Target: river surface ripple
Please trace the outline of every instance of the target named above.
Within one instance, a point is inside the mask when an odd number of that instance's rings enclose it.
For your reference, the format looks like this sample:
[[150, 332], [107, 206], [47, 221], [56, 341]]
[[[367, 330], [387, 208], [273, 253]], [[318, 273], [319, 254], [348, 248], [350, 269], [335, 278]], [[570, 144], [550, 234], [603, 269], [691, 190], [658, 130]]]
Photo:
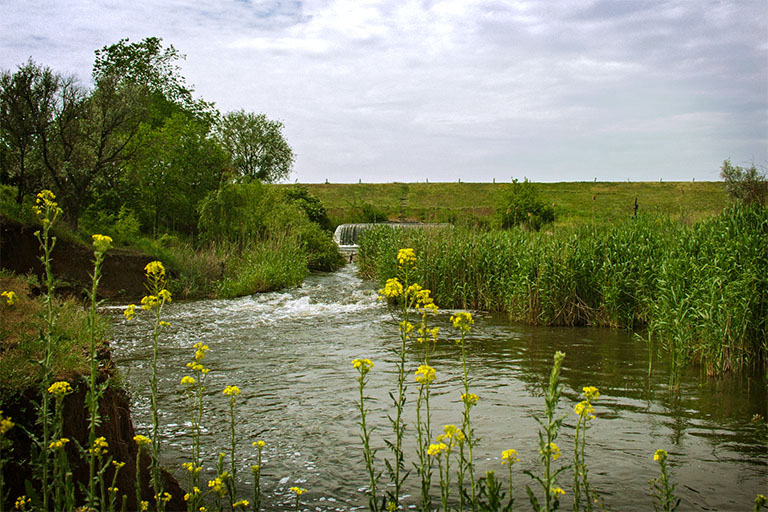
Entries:
[[[356, 373], [350, 361], [368, 357], [375, 362], [367, 389], [379, 471], [384, 471], [383, 457], [390, 455], [382, 438], [392, 439], [387, 415], [393, 408], [388, 392], [396, 389], [397, 329], [385, 306], [378, 301], [374, 284], [360, 279], [353, 264], [337, 272], [312, 274], [300, 288], [227, 300], [175, 301], [164, 308], [164, 319], [172, 324], [161, 336], [159, 362], [160, 415], [163, 463], [184, 483], [187, 479], [181, 463], [190, 460], [191, 432], [187, 409], [179, 384], [194, 353], [193, 344], [201, 341], [211, 347], [205, 362], [210, 368], [203, 437], [204, 479], [212, 477], [218, 452], [229, 451], [229, 402], [221, 392], [226, 385], [237, 385], [242, 391], [236, 402], [240, 496], [250, 500], [252, 485], [249, 467], [255, 463], [254, 439], [265, 439], [262, 482], [264, 510], [292, 510], [294, 498], [289, 488], [295, 485], [309, 489], [301, 499], [307, 510], [350, 510], [365, 507], [367, 478], [359, 441]], [[561, 381], [564, 388], [559, 410], [566, 418], [558, 442], [566, 464], [572, 459], [575, 419], [573, 409], [583, 386], [597, 386], [602, 394], [595, 404], [597, 418], [588, 431], [587, 458], [591, 483], [612, 510], [652, 509], [648, 481], [659, 473], [652, 457], [657, 448], [667, 449], [682, 510], [749, 510], [757, 493], [768, 494], [768, 446], [765, 422], [752, 421], [754, 414], [767, 415], [765, 379], [755, 375], [708, 381], [694, 372], [684, 377], [679, 395], [667, 389], [667, 367], [657, 360], [649, 378], [647, 346], [625, 331], [583, 328], [548, 328], [514, 325], [499, 317], [476, 312], [476, 323], [468, 338], [467, 354], [472, 391], [481, 397], [471, 416], [480, 441], [475, 453], [478, 476], [492, 469], [506, 482], [506, 466], [500, 466], [500, 451], [515, 447], [522, 461], [515, 468], [516, 509], [529, 509], [524, 487], [531, 481], [521, 470], [539, 471], [536, 415], [541, 416], [544, 408], [542, 385], [548, 377], [555, 349], [566, 352]], [[126, 322], [116, 306], [106, 308], [113, 318], [113, 353], [131, 391], [133, 417], [138, 433], [150, 432], [149, 387], [152, 354], [149, 318]], [[447, 423], [461, 424], [461, 359], [455, 331], [449, 327], [450, 312], [444, 311], [433, 322], [441, 327], [440, 340], [430, 364], [438, 370], [432, 398], [433, 436]], [[416, 385], [412, 378], [420, 357], [415, 349], [408, 353], [407, 452], [408, 477], [406, 503], [413, 506], [418, 500], [418, 476], [414, 468]], [[567, 469], [557, 481], [567, 492], [561, 506], [571, 508], [571, 472]], [[434, 469], [434, 499], [439, 505], [439, 473]]]

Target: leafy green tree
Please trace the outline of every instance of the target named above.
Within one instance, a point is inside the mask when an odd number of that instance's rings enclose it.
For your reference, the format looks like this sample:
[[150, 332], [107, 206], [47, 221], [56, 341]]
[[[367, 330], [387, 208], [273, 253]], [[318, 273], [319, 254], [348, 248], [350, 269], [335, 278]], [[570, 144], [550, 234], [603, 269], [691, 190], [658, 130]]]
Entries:
[[30, 60], [25, 64], [20, 66], [16, 72], [4, 71], [0, 74], [0, 169], [1, 183], [14, 185], [17, 190], [16, 202], [20, 205], [25, 195], [34, 193], [41, 188], [42, 176], [38, 150], [39, 133], [41, 129], [45, 130], [53, 118], [57, 93], [61, 85], [61, 77], [53, 73], [52, 69], [43, 67]]
[[270, 120], [263, 114], [250, 113], [240, 110], [225, 114], [218, 124], [218, 134], [222, 145], [230, 155], [238, 177], [242, 181], [259, 180], [265, 182], [274, 183], [286, 178], [290, 174], [294, 160], [294, 153], [282, 134], [283, 122]]
[[740, 200], [746, 204], [750, 204], [756, 201], [765, 206], [768, 196], [768, 183], [764, 172], [760, 173], [754, 165], [749, 168], [744, 168], [737, 166], [733, 166], [729, 160], [725, 160], [722, 165], [720, 174], [725, 183], [725, 188], [732, 199]]
[[198, 223], [198, 207], [201, 200], [212, 191], [217, 189], [224, 180], [228, 167], [228, 157], [209, 133], [208, 125], [184, 113], [177, 113], [166, 119], [162, 126], [155, 128], [147, 124], [142, 125], [134, 143], [134, 154], [128, 166], [130, 179], [137, 191], [138, 213], [143, 225], [151, 229], [155, 235], [163, 229], [177, 231], [194, 232]]
[[284, 192], [287, 199], [302, 209], [306, 214], [309, 220], [319, 225], [323, 230], [331, 230], [331, 222], [327, 214], [327, 210], [321, 201], [315, 196], [310, 193], [306, 187], [300, 185], [297, 185], [286, 188]]
[[548, 204], [541, 198], [535, 185], [526, 178], [522, 183], [515, 179], [500, 195], [497, 201], [496, 215], [501, 227], [505, 229], [520, 226], [536, 231], [546, 224], [553, 222], [555, 218], [554, 207]]

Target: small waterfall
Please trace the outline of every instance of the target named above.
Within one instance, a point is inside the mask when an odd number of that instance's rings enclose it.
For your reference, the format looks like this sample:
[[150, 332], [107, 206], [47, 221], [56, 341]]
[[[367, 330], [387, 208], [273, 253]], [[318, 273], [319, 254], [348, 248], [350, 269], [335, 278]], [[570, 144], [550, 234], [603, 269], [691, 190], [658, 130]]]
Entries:
[[358, 223], [356, 224], [342, 224], [337, 227], [334, 234], [334, 239], [340, 248], [357, 248], [361, 234], [367, 229], [376, 226], [387, 226], [393, 228], [423, 228], [450, 227], [453, 225], [445, 223]]

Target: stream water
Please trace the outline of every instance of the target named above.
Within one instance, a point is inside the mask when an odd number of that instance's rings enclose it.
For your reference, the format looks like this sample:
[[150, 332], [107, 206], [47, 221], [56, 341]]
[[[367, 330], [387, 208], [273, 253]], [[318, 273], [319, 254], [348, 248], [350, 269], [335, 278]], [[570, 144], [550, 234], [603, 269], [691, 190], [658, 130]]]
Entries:
[[[384, 471], [383, 458], [390, 455], [382, 439], [392, 437], [387, 415], [393, 408], [388, 393], [396, 388], [397, 328], [371, 282], [358, 278], [353, 264], [333, 274], [311, 274], [300, 288], [227, 300], [175, 301], [164, 308], [164, 318], [172, 324], [161, 337], [159, 374], [162, 463], [186, 482], [181, 463], [190, 460], [191, 433], [187, 409], [179, 384], [194, 353], [193, 344], [203, 342], [211, 347], [205, 361], [210, 368], [203, 441], [206, 478], [211, 478], [218, 452], [229, 451], [229, 399], [220, 393], [226, 385], [236, 385], [243, 391], [237, 400], [238, 483], [242, 497], [250, 500], [252, 484], [249, 468], [255, 461], [254, 439], [266, 440], [262, 477], [264, 510], [293, 510], [294, 496], [288, 489], [295, 485], [309, 489], [301, 498], [306, 510], [351, 510], [365, 506], [367, 478], [359, 438], [355, 358], [370, 358], [375, 364], [366, 391], [371, 398], [369, 422], [377, 428], [373, 435], [380, 471]], [[506, 482], [506, 466], [500, 465], [500, 451], [515, 447], [521, 459], [515, 470], [516, 509], [529, 510], [524, 488], [531, 480], [521, 470], [538, 471], [538, 425], [533, 418], [544, 413], [542, 383], [548, 378], [555, 349], [564, 351], [562, 413], [567, 415], [558, 443], [564, 454], [557, 464], [571, 461], [575, 420], [573, 409], [583, 386], [597, 386], [602, 395], [595, 403], [597, 417], [588, 431], [587, 459], [591, 484], [598, 490], [609, 508], [616, 510], [652, 509], [648, 481], [659, 473], [652, 456], [657, 447], [667, 449], [682, 510], [750, 510], [757, 493], [768, 494], [768, 434], [765, 421], [752, 421], [756, 414], [767, 417], [766, 381], [757, 375], [708, 380], [695, 373], [684, 376], [679, 393], [669, 390], [667, 367], [657, 360], [649, 377], [649, 347], [626, 332], [606, 329], [529, 327], [509, 324], [504, 318], [475, 313], [476, 323], [467, 340], [471, 390], [481, 398], [473, 413], [473, 425], [481, 441], [475, 451], [478, 473], [493, 469]], [[145, 317], [126, 322], [116, 307], [107, 309], [113, 316], [113, 353], [133, 395], [133, 417], [138, 433], [150, 431], [149, 384], [152, 351], [149, 320]], [[461, 424], [461, 358], [447, 310], [434, 321], [441, 326], [441, 338], [430, 364], [438, 371], [432, 399], [434, 434], [446, 423]], [[409, 470], [415, 461], [414, 416], [417, 388], [412, 376], [420, 358], [415, 351], [408, 354], [407, 450]], [[418, 475], [413, 470], [406, 483], [408, 506], [418, 500]], [[567, 491], [562, 506], [570, 508], [571, 471], [564, 471], [557, 482]], [[435, 487], [434, 498], [439, 504], [439, 488]], [[432, 483], [440, 482], [436, 469]]]

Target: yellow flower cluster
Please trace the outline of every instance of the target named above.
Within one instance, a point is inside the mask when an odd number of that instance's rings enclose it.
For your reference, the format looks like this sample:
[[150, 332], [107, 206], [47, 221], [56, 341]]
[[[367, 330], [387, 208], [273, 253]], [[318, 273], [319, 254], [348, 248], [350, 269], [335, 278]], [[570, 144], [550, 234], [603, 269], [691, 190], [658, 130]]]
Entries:
[[302, 488], [294, 486], [289, 489], [296, 494], [298, 496], [302, 495], [303, 493], [307, 492], [307, 489]]
[[136, 306], [134, 304], [130, 304], [126, 309], [123, 314], [127, 320], [131, 320], [134, 318], [135, 314], [135, 310]]
[[228, 472], [223, 472], [220, 476], [208, 481], [208, 486], [211, 490], [219, 495], [219, 496], [224, 497], [227, 491], [226, 487], [225, 482], [229, 477]]
[[106, 454], [108, 450], [108, 443], [103, 436], [97, 438], [94, 442], [93, 447], [89, 449], [89, 453], [95, 454], [97, 456], [101, 456]]
[[461, 395], [461, 400], [466, 404], [470, 406], [476, 405], [477, 401], [478, 403], [479, 398], [476, 394], [472, 393], [466, 393]]
[[153, 278], [160, 279], [165, 277], [165, 270], [162, 262], [158, 261], [152, 261], [145, 266], [145, 272], [148, 277]]
[[471, 313], [467, 312], [460, 312], [451, 316], [450, 320], [454, 328], [458, 328], [460, 330], [465, 334], [469, 331], [474, 323]]
[[24, 495], [22, 495], [16, 499], [14, 506], [15, 509], [20, 510], [25, 510], [26, 506], [30, 504], [32, 499]]
[[587, 387], [583, 387], [583, 393], [587, 400], [591, 401], [595, 400], [600, 397], [600, 394], [597, 388], [593, 386], [589, 386]]
[[658, 461], [663, 462], [667, 460], [668, 454], [666, 450], [662, 449], [657, 449], [655, 452], [653, 459], [654, 461]]
[[434, 381], [436, 377], [436, 373], [435, 369], [427, 365], [420, 365], [415, 374], [415, 381], [424, 384], [428, 384]]
[[7, 306], [11, 306], [15, 305], [18, 301], [18, 299], [17, 294], [13, 291], [2, 291], [4, 292], [0, 293], [0, 297], [5, 297], [6, 299], [6, 304]]
[[254, 441], [251, 445], [260, 449], [264, 448], [265, 444], [266, 444], [265, 441], [261, 440], [257, 440], [259, 441]]
[[169, 503], [172, 498], [171, 494], [167, 492], [162, 492], [164, 493], [159, 493], [154, 496], [156, 503], [164, 502], [165, 503]]
[[391, 278], [387, 280], [383, 289], [379, 290], [380, 299], [397, 297], [403, 295], [403, 286], [397, 278]]
[[65, 381], [57, 381], [51, 385], [48, 389], [48, 393], [53, 394], [56, 398], [60, 398], [72, 393], [73, 389], [69, 383]]
[[147, 501], [143, 501], [143, 499], [140, 503], [140, 508], [142, 512], [146, 512], [148, 509], [149, 504]]
[[0, 436], [4, 436], [15, 424], [12, 422], [10, 417], [2, 417], [2, 410], [0, 410]]
[[142, 446], [151, 444], [151, 440], [147, 437], [143, 435], [135, 435], [133, 438], [137, 445], [141, 447]]
[[247, 508], [250, 502], [248, 500], [242, 499], [244, 500], [237, 501], [232, 504], [233, 509], [236, 509], [241, 507], [245, 510]]
[[562, 488], [558, 487], [554, 487], [550, 489], [552, 495], [557, 499], [561, 498], [565, 493], [565, 492]]
[[182, 465], [184, 469], [191, 473], [198, 473], [202, 470], [202, 466], [198, 466], [193, 462], [186, 462], [182, 464]]
[[187, 501], [194, 498], [199, 495], [201, 491], [200, 490], [197, 486], [193, 486], [192, 492], [184, 494], [184, 500]]
[[552, 460], [557, 460], [561, 455], [561, 451], [559, 447], [554, 443], [549, 443], [546, 448], [539, 452], [544, 455], [549, 454], [552, 456]]
[[194, 371], [198, 371], [202, 373], [202, 374], [206, 374], [210, 372], [210, 369], [205, 367], [201, 364], [197, 362], [189, 362], [185, 365]]
[[196, 361], [203, 361], [205, 357], [206, 353], [209, 349], [209, 346], [201, 342], [197, 342], [193, 347], [196, 351], [194, 356]]
[[58, 440], [54, 441], [50, 443], [49, 448], [55, 450], [57, 450], [63, 448], [70, 440], [67, 438], [61, 438]]
[[196, 383], [194, 377], [188, 376], [183, 376], [180, 383], [182, 385], [194, 386]]
[[57, 214], [62, 211], [58, 208], [58, 205], [55, 201], [55, 196], [52, 191], [45, 189], [39, 192], [36, 197], [36, 205], [33, 209], [35, 213], [42, 216], [49, 212]]
[[579, 402], [574, 408], [575, 413], [580, 416], [588, 420], [595, 419], [595, 412], [594, 408], [589, 401], [585, 400], [586, 401]]
[[436, 344], [439, 330], [439, 327], [427, 328], [422, 325], [417, 331], [418, 335], [417, 340], [419, 343], [423, 343], [429, 340]]
[[357, 369], [363, 375], [367, 374], [375, 365], [371, 360], [366, 358], [367, 359], [353, 359], [353, 367]]
[[236, 386], [226, 386], [226, 387], [223, 391], [224, 395], [232, 397], [236, 396], [240, 394], [240, 389]]
[[416, 262], [416, 257], [414, 249], [410, 248], [404, 248], [399, 250], [397, 257], [398, 262], [400, 266], [406, 265], [415, 266]]
[[448, 445], [452, 447], [462, 443], [465, 441], [465, 436], [463, 432], [457, 427], [453, 424], [448, 424], [443, 427], [444, 433], [437, 436], [436, 441], [437, 443], [441, 443], [448, 440]]
[[117, 470], [121, 469], [125, 466], [125, 462], [121, 462], [113, 460], [112, 463], [112, 464], [116, 469]]
[[511, 465], [520, 462], [517, 451], [514, 449], [510, 449], [502, 452], [502, 464], [509, 464]]
[[440, 442], [436, 443], [430, 444], [427, 450], [427, 454], [434, 457], [439, 457], [443, 453], [447, 451], [448, 447], [445, 443]]
[[108, 487], [107, 490], [110, 493], [115, 494], [120, 490], [116, 487]]
[[113, 241], [111, 237], [105, 235], [97, 234], [93, 234], [92, 237], [93, 241], [93, 245], [96, 252], [103, 253], [107, 252], [111, 247]]

